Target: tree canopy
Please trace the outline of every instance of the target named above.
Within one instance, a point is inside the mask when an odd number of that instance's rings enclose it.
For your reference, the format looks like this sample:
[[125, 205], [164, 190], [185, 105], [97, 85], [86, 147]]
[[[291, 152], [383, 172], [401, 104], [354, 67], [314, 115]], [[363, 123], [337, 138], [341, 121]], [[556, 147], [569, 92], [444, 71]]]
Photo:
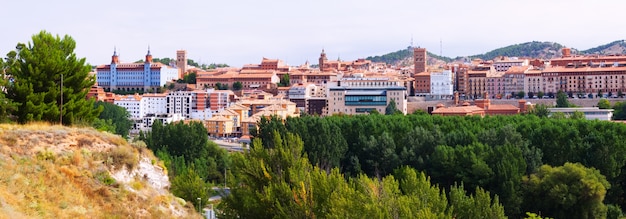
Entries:
[[56, 123], [62, 118], [63, 124], [70, 125], [79, 122], [91, 123], [101, 112], [103, 108], [93, 108], [94, 100], [85, 98], [88, 91], [95, 82], [94, 76], [89, 76], [92, 67], [85, 62], [85, 58], [77, 58], [74, 52], [75, 42], [70, 36], [66, 35], [62, 38], [51, 34], [45, 31], [41, 32], [32, 36], [32, 42], [26, 43], [17, 43], [16, 51], [12, 51], [7, 54], [7, 74], [12, 78], [12, 82], [7, 88], [7, 97], [19, 105], [15, 113], [18, 122], [23, 123], [31, 121], [46, 121]]
[[104, 110], [99, 114], [99, 119], [103, 120], [108, 123], [112, 124], [115, 135], [116, 134], [126, 137], [128, 136], [129, 132], [133, 125], [133, 121], [130, 119], [130, 115], [128, 111], [124, 108], [111, 103], [103, 102], [96, 102], [94, 106], [97, 108], [101, 108]]

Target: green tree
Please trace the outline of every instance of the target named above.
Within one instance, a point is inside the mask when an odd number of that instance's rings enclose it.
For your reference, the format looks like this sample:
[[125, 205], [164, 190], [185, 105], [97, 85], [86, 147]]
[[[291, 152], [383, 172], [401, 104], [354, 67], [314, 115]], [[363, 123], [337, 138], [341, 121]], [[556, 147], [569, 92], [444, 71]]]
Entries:
[[85, 62], [85, 58], [77, 58], [74, 52], [76, 44], [71, 37], [66, 35], [62, 38], [44, 31], [32, 36], [32, 41], [27, 44], [17, 43], [17, 51], [12, 51], [7, 54], [7, 62], [8, 66], [7, 73], [14, 80], [7, 90], [7, 97], [19, 104], [15, 114], [18, 122], [23, 123], [31, 121], [38, 121], [59, 122], [60, 117], [64, 125], [70, 125], [80, 121], [90, 124], [101, 112], [102, 108], [93, 109], [94, 99], [86, 99], [86, 94], [95, 82], [94, 77], [90, 76], [91, 66]]
[[232, 87], [234, 91], [238, 91], [242, 89], [243, 87], [242, 83], [238, 81], [237, 81], [233, 83], [233, 87]]
[[99, 114], [99, 119], [107, 121], [110, 120], [113, 125], [114, 123], [114, 133], [120, 135], [124, 137], [128, 137], [129, 131], [133, 127], [133, 122], [130, 118], [130, 115], [125, 108], [110, 103], [104, 102], [97, 102], [94, 104], [95, 108], [101, 108], [104, 110]]
[[[10, 99], [5, 96], [5, 92], [0, 91], [0, 123], [9, 121], [12, 114], [17, 108], [17, 105]], [[5, 73], [6, 66], [2, 59], [0, 59], [0, 90], [4, 90], [9, 84], [7, 79], [7, 75]]]
[[385, 109], [385, 115], [390, 115], [398, 113], [399, 111], [396, 106], [396, 103], [394, 99], [391, 99], [389, 103]]
[[196, 84], [197, 73], [196, 72], [192, 72], [187, 74], [184, 76], [183, 82], [189, 84]]
[[290, 85], [290, 78], [289, 74], [284, 74], [280, 79], [280, 81], [278, 85], [280, 87], [289, 87]]
[[506, 218], [503, 206], [499, 202], [497, 194], [492, 200], [490, 193], [477, 186], [475, 194], [467, 196], [463, 185], [460, 186], [455, 186], [450, 189], [449, 198], [450, 204], [452, 207], [452, 213], [455, 218]]
[[584, 113], [580, 111], [574, 111], [570, 117], [572, 119], [586, 119], [586, 117]]
[[[208, 183], [204, 182], [200, 176], [194, 171], [194, 168], [188, 168], [184, 170], [179, 175], [175, 176], [172, 180], [171, 190], [174, 195], [181, 198], [193, 203], [193, 206], [201, 206], [202, 203], [208, 203], [209, 195], [208, 191], [213, 187]], [[200, 209], [196, 208], [197, 211], [202, 212], [201, 207]]]
[[565, 92], [561, 91], [560, 90], [557, 94], [557, 103], [556, 107], [562, 108], [571, 107], [571, 103], [568, 100], [567, 94]]
[[610, 109], [611, 107], [611, 106], [610, 102], [606, 99], [603, 98], [599, 100], [597, 106], [601, 109]]
[[525, 92], [523, 91], [519, 91], [516, 95], [518, 99], [520, 99], [524, 98]]
[[563, 119], [567, 118], [567, 115], [565, 113], [561, 112], [555, 112], [551, 114], [550, 118], [559, 119]]
[[588, 168], [578, 163], [565, 163], [563, 166], [553, 167], [546, 165], [542, 166], [537, 173], [523, 179], [523, 184], [525, 185], [527, 210], [534, 212], [542, 212], [544, 215], [556, 218], [606, 218], [607, 214], [607, 208], [603, 202], [607, 191], [610, 185], [599, 171], [593, 168]]
[[537, 93], [537, 97], [541, 99], [542, 97], [543, 99], [544, 93], [545, 92], [540, 91]]
[[539, 105], [535, 105], [535, 106], [530, 112], [530, 113], [542, 118], [548, 117], [550, 114], [550, 112], [547, 106], [543, 104], [537, 104]]

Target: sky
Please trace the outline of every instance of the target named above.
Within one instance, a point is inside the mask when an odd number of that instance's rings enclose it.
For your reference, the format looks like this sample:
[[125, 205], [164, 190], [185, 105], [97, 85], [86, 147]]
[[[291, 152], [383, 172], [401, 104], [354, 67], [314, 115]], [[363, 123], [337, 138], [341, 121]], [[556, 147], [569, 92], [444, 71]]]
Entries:
[[188, 57], [201, 64], [224, 63], [237, 67], [247, 64], [259, 64], [263, 57], [280, 59], [293, 66], [300, 65], [307, 61], [315, 65], [323, 48], [329, 59], [353, 60], [400, 50], [412, 45], [422, 47], [433, 53], [451, 57], [480, 54], [505, 46], [532, 41], [548, 41], [583, 50], [626, 38], [626, 14], [623, 10], [626, 0], [529, 0], [523, 1], [501, 0], [434, 0], [430, 1], [402, 0], [375, 1], [371, 0], [225, 0], [218, 1], [192, 0], [162, 1], [122, 0], [62, 0], [48, 1], [21, 0], [0, 2], [0, 18], [3, 30], [0, 34], [0, 53], [3, 57], [20, 42], [28, 43], [33, 35], [43, 30], [62, 36], [69, 35], [76, 41], [76, 54], [92, 65], [109, 64], [115, 48], [122, 62], [133, 62], [144, 58], [149, 47], [154, 58], [175, 57], [177, 49], [187, 50]]

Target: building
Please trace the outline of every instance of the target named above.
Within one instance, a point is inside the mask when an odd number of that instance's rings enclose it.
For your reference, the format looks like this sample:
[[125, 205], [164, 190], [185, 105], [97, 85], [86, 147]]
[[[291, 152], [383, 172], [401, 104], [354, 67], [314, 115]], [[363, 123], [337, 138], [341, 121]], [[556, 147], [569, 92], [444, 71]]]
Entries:
[[187, 56], [187, 51], [185, 50], [177, 50], [176, 53], [177, 56], [176, 61], [176, 65], [178, 69], [178, 78], [184, 78], [184, 76], [187, 72], [187, 65], [188, 61]]
[[106, 91], [127, 91], [148, 92], [151, 90], [155, 90], [163, 86], [169, 81], [173, 81], [179, 79], [178, 70], [176, 69], [160, 63], [152, 63], [152, 56], [149, 49], [144, 63], [120, 63], [116, 50], [113, 54], [111, 64], [107, 65], [101, 65], [96, 68], [96, 75], [98, 86], [102, 87]]
[[533, 98], [539, 94], [539, 92], [543, 92], [545, 93], [543, 86], [545, 83], [542, 76], [542, 71], [540, 70], [534, 69], [530, 69], [523, 74], [525, 74], [524, 79], [525, 80], [524, 87], [524, 91], [527, 95], [529, 98]]
[[[514, 106], [509, 104], [491, 104], [490, 99], [478, 99], [474, 101], [475, 105], [470, 105], [469, 102], [465, 102], [460, 106], [456, 106], [446, 107], [441, 103], [437, 105], [435, 109], [431, 113], [432, 115], [449, 116], [471, 116], [476, 115], [480, 116], [489, 115], [513, 115], [518, 114], [521, 112], [526, 112], [532, 108], [532, 105], [524, 100], [518, 100], [518, 106]], [[488, 94], [484, 94], [484, 96], [488, 96]]]
[[592, 65], [585, 64], [577, 66], [573, 65], [549, 67], [542, 71], [542, 77], [543, 87], [546, 93], [550, 92], [555, 93], [559, 91], [569, 92], [577, 94], [595, 94], [599, 93], [606, 94], [610, 93], [615, 94], [619, 92], [626, 92], [626, 62], [619, 62], [608, 65], [604, 65], [600, 63], [592, 63]]
[[392, 81], [387, 78], [343, 78], [335, 83], [331, 83], [328, 88], [328, 97], [327, 95], [328, 108], [327, 115], [338, 114], [365, 114], [375, 110], [381, 113], [385, 113], [385, 108], [393, 99], [396, 104], [396, 108], [404, 114], [407, 114], [407, 90], [401, 81]]
[[130, 114], [132, 120], [133, 119], [141, 119], [143, 116], [145, 112], [143, 101], [142, 102], [143, 99], [141, 95], [136, 94], [134, 95], [119, 95], [115, 97], [114, 104], [119, 106], [125, 108], [128, 113]]
[[421, 72], [414, 75], [415, 81], [415, 95], [418, 96], [426, 96], [430, 95], [431, 91], [431, 73], [429, 72]]
[[143, 112], [142, 117], [149, 114], [154, 115], [160, 115], [167, 114], [167, 94], [163, 93], [157, 93], [153, 94], [151, 93], [147, 93], [142, 96]]
[[515, 57], [507, 58], [509, 57], [501, 57], [497, 59], [496, 60], [493, 64], [494, 67], [497, 72], [504, 72], [508, 71], [510, 67], [517, 66], [528, 66], [529, 64], [529, 60], [527, 59], [519, 59]]
[[312, 115], [322, 115], [326, 106], [326, 88], [323, 86], [318, 86], [312, 83], [308, 83], [304, 84], [295, 84], [290, 87], [288, 91], [288, 97], [290, 101], [296, 103], [296, 107], [302, 112]]
[[[218, 83], [229, 88], [232, 88], [234, 83], [237, 82], [241, 83], [243, 89], [268, 89], [277, 86], [275, 85], [281, 81], [276, 71], [272, 70], [262, 70], [234, 71], [230, 70], [228, 71], [213, 73], [205, 73], [197, 75], [196, 87], [203, 88], [212, 88], [217, 87]], [[240, 73], [245, 72], [247, 73]]]
[[586, 119], [589, 120], [596, 120], [594, 119], [605, 121], [611, 121], [613, 114], [614, 109], [600, 109], [597, 107], [581, 107], [577, 108], [548, 108], [549, 112], [550, 112], [550, 116], [554, 113], [558, 112], [563, 113], [568, 117], [569, 117], [576, 111], [584, 113]]
[[448, 98], [452, 97], [453, 93], [453, 75], [451, 70], [444, 70], [440, 72], [431, 72], [430, 75], [430, 95], [434, 97], [441, 98]]
[[490, 67], [484, 66], [480, 66], [472, 69], [468, 70], [467, 77], [467, 82], [466, 94], [470, 99], [483, 98], [482, 94], [483, 95], [487, 90], [486, 84], [487, 80], [487, 73], [491, 72]]
[[524, 92], [526, 96], [528, 94], [523, 90], [525, 90], [524, 81], [525, 83], [525, 73], [529, 70], [531, 66], [527, 65], [523, 65], [521, 66], [513, 66], [508, 69], [503, 75], [504, 83], [504, 93], [508, 95], [515, 96], [520, 92]]
[[427, 50], [424, 48], [414, 48], [413, 50], [414, 70], [414, 74], [416, 74], [427, 71], [426, 70], [427, 64]]

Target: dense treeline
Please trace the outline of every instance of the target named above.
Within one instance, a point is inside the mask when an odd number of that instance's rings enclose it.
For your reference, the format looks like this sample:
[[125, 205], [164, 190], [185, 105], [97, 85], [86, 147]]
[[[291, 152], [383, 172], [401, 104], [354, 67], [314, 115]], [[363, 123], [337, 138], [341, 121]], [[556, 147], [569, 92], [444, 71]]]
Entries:
[[[443, 188], [449, 188], [461, 182], [470, 192], [479, 187], [498, 195], [508, 216], [520, 217], [526, 212], [539, 212], [552, 217], [563, 215], [572, 217], [571, 212], [581, 212], [573, 218], [588, 218], [582, 215], [588, 212], [595, 212], [595, 216], [620, 214], [625, 205], [623, 189], [626, 185], [626, 128], [623, 124], [579, 119], [549, 119], [528, 115], [523, 116], [471, 117], [444, 117], [424, 115], [392, 116], [371, 115], [367, 116], [346, 116], [289, 118], [284, 124], [277, 120], [262, 120], [257, 137], [266, 142], [271, 140], [273, 130], [282, 134], [294, 133], [301, 137], [304, 143], [304, 149], [311, 163], [328, 172], [337, 167], [348, 176], [368, 175], [379, 179], [392, 174], [393, 170], [405, 165], [426, 173], [437, 184]], [[561, 191], [567, 198], [566, 202], [539, 206], [534, 204], [547, 202], [544, 198], [532, 194], [543, 194], [545, 187], [534, 186], [549, 168], [568, 168], [576, 163], [580, 164], [578, 175], [558, 175], [544, 185], [573, 185], [573, 182], [563, 183], [570, 179], [583, 184]], [[592, 200], [594, 204], [580, 204]], [[269, 142], [268, 147], [274, 147]]]
[[193, 122], [187, 123], [180, 122], [164, 125], [158, 120], [153, 123], [151, 132], [141, 133], [139, 139], [144, 141], [149, 149], [156, 152], [156, 156], [164, 162], [171, 180], [171, 190], [173, 194], [197, 205], [197, 198], [201, 198], [205, 204], [210, 195], [212, 184], [218, 184], [224, 181], [224, 171], [228, 168], [230, 161], [228, 154], [226, 151], [218, 147], [215, 143], [208, 141], [207, 130], [200, 122]]
[[263, 142], [259, 138], [255, 139], [251, 150], [242, 154], [234, 154], [233, 159], [233, 175], [228, 181], [233, 181], [230, 195], [224, 198], [218, 207], [222, 214], [219, 218], [361, 218], [365, 217], [382, 218], [505, 218], [503, 205], [499, 204], [497, 196], [492, 199], [490, 193], [478, 188], [474, 194], [467, 194], [462, 185], [453, 185], [447, 194], [438, 187], [432, 184], [424, 174], [409, 167], [401, 167], [381, 179], [371, 178], [363, 174], [346, 179], [337, 168], [325, 171], [311, 164], [302, 152], [304, 144], [299, 137], [290, 133], [281, 136], [278, 132], [274, 131], [271, 138]]

